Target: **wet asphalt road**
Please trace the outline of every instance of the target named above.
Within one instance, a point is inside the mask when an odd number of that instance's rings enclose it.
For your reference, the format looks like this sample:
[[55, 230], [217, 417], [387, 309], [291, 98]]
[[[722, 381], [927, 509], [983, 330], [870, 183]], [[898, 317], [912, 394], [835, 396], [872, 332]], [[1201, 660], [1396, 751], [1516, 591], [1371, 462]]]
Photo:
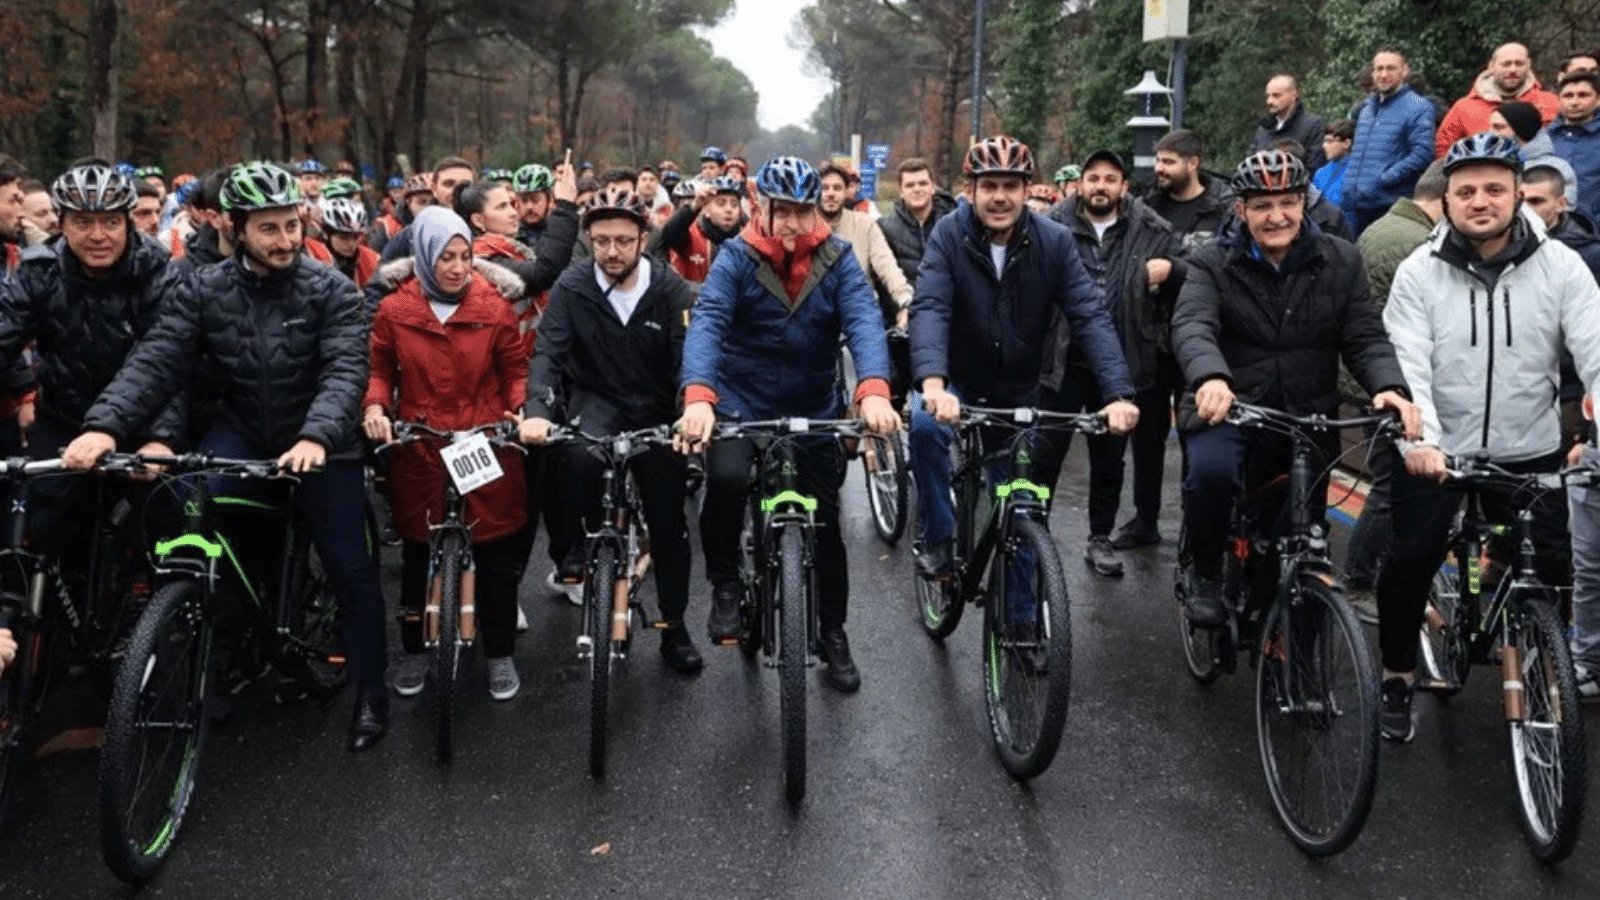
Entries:
[[[866, 685], [857, 696], [841, 696], [812, 678], [809, 794], [795, 812], [782, 802], [776, 675], [729, 649], [709, 650], [706, 672], [690, 679], [666, 671], [648, 634], [614, 681], [611, 771], [602, 784], [585, 774], [587, 684], [573, 649], [578, 610], [546, 597], [535, 565], [522, 594], [534, 627], [517, 645], [524, 691], [507, 705], [488, 700], [481, 664], [472, 666], [459, 720], [457, 763], [444, 769], [432, 759], [428, 697], [397, 702], [391, 734], [377, 750], [358, 757], [342, 749], [350, 699], [278, 710], [256, 698], [213, 735], [195, 805], [167, 868], [142, 894], [162, 898], [746, 898], [1209, 898], [1229, 896], [1376, 898], [1600, 897], [1600, 836], [1593, 816], [1574, 856], [1554, 871], [1531, 861], [1518, 830], [1492, 672], [1481, 668], [1449, 707], [1424, 697], [1416, 743], [1382, 748], [1378, 793], [1368, 826], [1351, 850], [1329, 860], [1307, 859], [1280, 833], [1259, 771], [1249, 678], [1241, 674], [1202, 689], [1184, 670], [1170, 590], [1177, 501], [1170, 490], [1161, 547], [1126, 553], [1127, 578], [1099, 579], [1079, 562], [1084, 538], [1084, 454], [1070, 459], [1053, 523], [1066, 560], [1073, 601], [1074, 691], [1064, 744], [1051, 769], [1026, 786], [1009, 779], [991, 753], [979, 677], [980, 657], [975, 616], [941, 647], [918, 629], [910, 599], [910, 548], [887, 549], [871, 532], [857, 467], [846, 486], [846, 527], [853, 571], [851, 636]], [[128, 897], [100, 861], [94, 811], [96, 753], [90, 749], [40, 760], [22, 805], [25, 829], [0, 841], [0, 899]], [[698, 583], [691, 618], [702, 625], [707, 591]], [[1589, 771], [1600, 771], [1600, 734], [1590, 740]], [[1586, 713], [1591, 735], [1600, 730], [1600, 712]]]

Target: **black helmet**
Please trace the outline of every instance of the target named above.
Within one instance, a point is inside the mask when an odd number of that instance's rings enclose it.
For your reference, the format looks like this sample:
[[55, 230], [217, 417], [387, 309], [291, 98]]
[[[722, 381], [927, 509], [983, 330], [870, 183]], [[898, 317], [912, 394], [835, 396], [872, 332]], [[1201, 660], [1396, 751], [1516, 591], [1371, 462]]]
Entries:
[[970, 147], [963, 161], [963, 174], [969, 178], [975, 178], [985, 175], [1015, 175], [1028, 179], [1032, 177], [1035, 165], [1032, 153], [1026, 144], [1004, 135], [999, 135], [979, 141]]
[[649, 229], [649, 221], [644, 202], [636, 192], [620, 185], [612, 185], [601, 190], [586, 204], [582, 217], [581, 226], [587, 229], [595, 222], [611, 218], [628, 218], [635, 222], [643, 229]]
[[60, 209], [95, 213], [104, 212], [129, 212], [135, 207], [137, 199], [137, 187], [133, 178], [99, 162], [95, 161], [73, 166], [55, 180], [51, 189], [52, 198]]
[[1448, 175], [1461, 166], [1477, 163], [1490, 163], [1504, 166], [1519, 174], [1524, 170], [1525, 158], [1520, 146], [1513, 138], [1489, 132], [1481, 132], [1460, 139], [1453, 143], [1444, 156], [1443, 173]]
[[1305, 191], [1309, 182], [1307, 171], [1303, 163], [1293, 155], [1277, 149], [1269, 149], [1255, 152], [1245, 158], [1238, 166], [1231, 180], [1231, 186], [1237, 197], [1244, 198], [1261, 194]]

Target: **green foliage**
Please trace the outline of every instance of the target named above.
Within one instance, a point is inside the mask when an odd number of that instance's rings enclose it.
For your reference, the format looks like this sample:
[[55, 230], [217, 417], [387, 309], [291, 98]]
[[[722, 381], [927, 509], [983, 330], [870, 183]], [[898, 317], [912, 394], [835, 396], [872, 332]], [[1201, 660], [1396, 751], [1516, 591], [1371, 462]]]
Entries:
[[1066, 130], [1068, 155], [1061, 161], [1079, 160], [1098, 149], [1107, 148], [1126, 153], [1132, 148], [1132, 134], [1124, 123], [1139, 112], [1133, 100], [1122, 92], [1138, 83], [1144, 70], [1151, 69], [1163, 76], [1167, 67], [1165, 47], [1142, 43], [1142, 4], [1101, 0], [1086, 13], [1086, 31], [1069, 41], [1068, 56], [1070, 71], [1064, 82], [1070, 86], [1069, 114]]
[[1059, 0], [1013, 0], [1010, 11], [1000, 25], [1001, 39], [996, 61], [1000, 71], [999, 81], [1004, 130], [1032, 147], [1042, 148], [1045, 128], [1059, 81], [1057, 36], [1060, 30], [1062, 5]]

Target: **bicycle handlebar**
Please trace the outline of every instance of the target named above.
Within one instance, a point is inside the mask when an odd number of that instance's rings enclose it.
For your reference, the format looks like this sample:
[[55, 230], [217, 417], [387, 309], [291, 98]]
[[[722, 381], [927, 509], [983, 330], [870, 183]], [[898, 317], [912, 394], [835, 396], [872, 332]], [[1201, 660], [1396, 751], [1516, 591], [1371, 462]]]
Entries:
[[1401, 425], [1399, 419], [1392, 413], [1384, 411], [1351, 418], [1337, 419], [1318, 414], [1303, 416], [1296, 415], [1272, 408], [1239, 402], [1235, 402], [1229, 412], [1228, 421], [1238, 425], [1247, 426], [1273, 423], [1298, 429], [1333, 430], [1346, 428], [1376, 426], [1391, 432], [1397, 432]]
[[1091, 435], [1106, 434], [1109, 429], [1105, 416], [1100, 413], [1066, 413], [1027, 407], [1005, 408], [989, 408], [962, 405], [960, 425], [1009, 425], [1024, 428], [1071, 430]]
[[715, 436], [719, 439], [730, 439], [749, 436], [795, 435], [809, 433], [830, 433], [836, 437], [860, 437], [866, 433], [866, 425], [858, 419], [818, 419], [803, 417], [792, 417], [748, 422], [721, 422], [717, 424]]
[[665, 424], [600, 436], [584, 433], [575, 427], [553, 428], [544, 442], [545, 447], [571, 443], [582, 443], [594, 448], [604, 448], [621, 457], [628, 458], [654, 448], [672, 446], [671, 428]]
[[171, 454], [142, 454], [110, 453], [98, 465], [103, 471], [124, 472], [136, 472], [151, 467], [161, 467], [187, 473], [202, 472], [226, 472], [248, 478], [288, 478], [297, 480], [299, 476], [282, 470], [277, 459], [234, 459], [199, 453]]
[[440, 430], [419, 422], [397, 421], [392, 424], [394, 439], [377, 446], [373, 452], [382, 453], [395, 447], [428, 439], [436, 439], [452, 442], [465, 435], [482, 434], [488, 438], [490, 444], [496, 447], [505, 447], [514, 449], [525, 454], [527, 450], [517, 438], [517, 425], [511, 421], [500, 420], [466, 429]]

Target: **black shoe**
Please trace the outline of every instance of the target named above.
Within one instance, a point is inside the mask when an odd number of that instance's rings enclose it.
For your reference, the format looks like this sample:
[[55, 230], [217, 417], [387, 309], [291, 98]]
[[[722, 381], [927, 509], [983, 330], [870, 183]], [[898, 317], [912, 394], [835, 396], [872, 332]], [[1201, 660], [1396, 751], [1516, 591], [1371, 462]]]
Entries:
[[825, 679], [829, 685], [841, 692], [849, 693], [859, 690], [861, 683], [859, 671], [853, 660], [846, 635], [843, 630], [838, 628], [823, 632], [819, 644], [819, 655], [826, 666]]
[[1381, 685], [1380, 735], [1386, 740], [1399, 743], [1408, 743], [1415, 737], [1415, 722], [1412, 711], [1413, 686], [1399, 676], [1385, 678]]
[[713, 588], [712, 609], [708, 619], [708, 631], [710, 638], [714, 643], [737, 639], [740, 635], [742, 628], [740, 608], [744, 593], [742, 584], [736, 581], [717, 583]]
[[1227, 622], [1228, 612], [1222, 596], [1222, 586], [1220, 580], [1196, 575], [1186, 598], [1186, 614], [1192, 624], [1202, 627], [1220, 627]]
[[375, 746], [387, 732], [389, 713], [388, 697], [381, 686], [373, 690], [362, 689], [359, 693], [354, 707], [347, 748], [352, 752], [365, 751]]
[[1162, 540], [1155, 523], [1135, 517], [1124, 524], [1111, 539], [1110, 544], [1115, 549], [1121, 550], [1156, 545]]
[[954, 572], [953, 549], [953, 541], [943, 541], [926, 545], [916, 557], [916, 566], [918, 575], [927, 580], [941, 580], [950, 576]]
[[660, 652], [664, 660], [677, 672], [689, 674], [698, 673], [703, 667], [703, 658], [693, 644], [687, 629], [680, 623], [671, 624], [661, 632]]
[[1123, 564], [1116, 554], [1109, 539], [1102, 535], [1090, 537], [1084, 555], [1085, 562], [1098, 574], [1114, 577], [1121, 577], [1124, 573]]

